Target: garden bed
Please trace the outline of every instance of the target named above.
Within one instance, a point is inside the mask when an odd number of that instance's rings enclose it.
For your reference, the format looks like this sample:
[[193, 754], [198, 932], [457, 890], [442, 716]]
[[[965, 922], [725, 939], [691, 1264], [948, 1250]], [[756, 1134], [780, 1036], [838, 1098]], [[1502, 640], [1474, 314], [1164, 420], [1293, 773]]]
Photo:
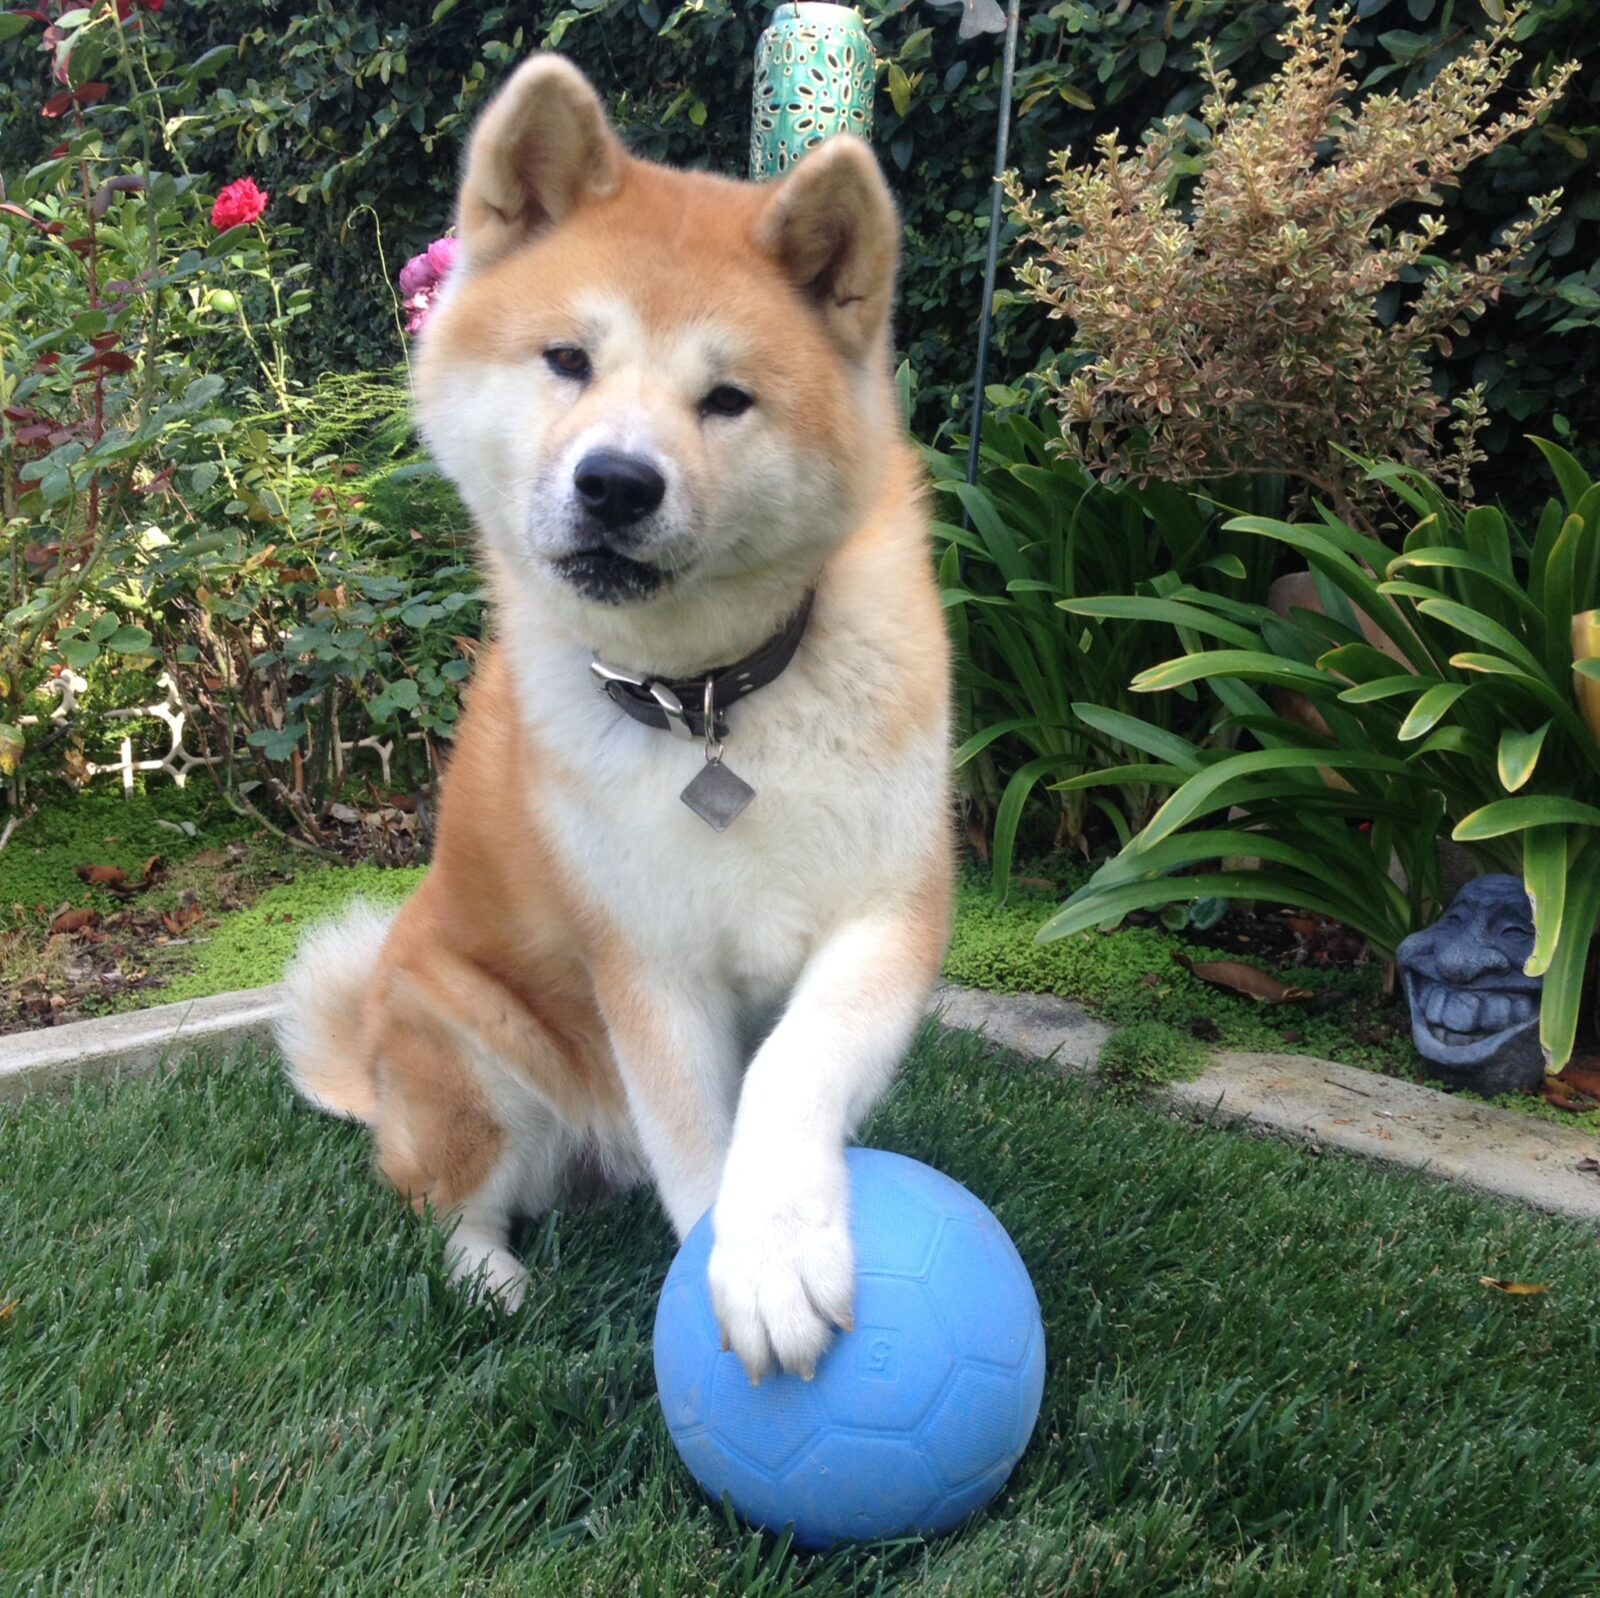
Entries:
[[275, 982], [306, 923], [357, 895], [392, 904], [407, 896], [421, 877], [418, 868], [385, 868], [377, 859], [406, 860], [416, 855], [416, 814], [389, 802], [362, 809], [343, 807], [328, 829], [345, 850], [342, 858], [302, 852], [239, 816], [203, 787], [165, 788], [124, 798], [95, 791], [43, 804], [15, 829], [0, 861], [0, 1034]]
[[[416, 888], [424, 867], [379, 865], [373, 856], [408, 859], [418, 846], [415, 813], [384, 804], [339, 810], [354, 819], [329, 828], [348, 850], [346, 860], [297, 851], [240, 818], [203, 789], [120, 796], [92, 792], [42, 810], [16, 831], [0, 860], [0, 947], [7, 998], [0, 1033], [270, 984], [278, 980], [305, 927], [356, 897], [398, 905]], [[1114, 933], [1036, 944], [1033, 935], [1083, 873], [1058, 859], [1019, 873], [1004, 903], [996, 901], [982, 866], [970, 866], [961, 886], [946, 974], [951, 981], [992, 991], [1048, 993], [1077, 1001], [1112, 1028], [1128, 1028], [1130, 1045], [1167, 1060], [1147, 1070], [1170, 1075], [1211, 1049], [1308, 1055], [1412, 1080], [1423, 1080], [1403, 1004], [1384, 994], [1382, 971], [1342, 929], [1320, 917], [1235, 907], [1210, 929], [1170, 931], [1152, 916], [1136, 916]], [[1218, 961], [1260, 970], [1302, 998], [1263, 1003], [1195, 975]], [[1529, 1095], [1500, 1102], [1600, 1131], [1600, 1106], [1559, 1109]], [[83, 881], [79, 867], [108, 866], [128, 879], [118, 887]], [[148, 888], [137, 888], [153, 855], [162, 861]]]

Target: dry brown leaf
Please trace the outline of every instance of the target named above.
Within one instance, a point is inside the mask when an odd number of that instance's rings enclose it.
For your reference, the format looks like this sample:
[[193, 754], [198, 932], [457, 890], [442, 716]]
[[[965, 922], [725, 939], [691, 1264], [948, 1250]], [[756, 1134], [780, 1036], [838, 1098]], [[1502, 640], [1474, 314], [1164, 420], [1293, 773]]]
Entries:
[[85, 932], [94, 927], [99, 919], [99, 912], [91, 908], [67, 909], [60, 912], [50, 922], [50, 930], [52, 934], [76, 934]]
[[115, 866], [95, 865], [78, 865], [73, 868], [75, 875], [87, 885], [103, 887], [114, 890], [124, 885], [127, 880], [125, 871]]
[[1562, 1077], [1543, 1077], [1536, 1091], [1543, 1101], [1555, 1108], [1574, 1113], [1582, 1113], [1595, 1109], [1597, 1100], [1583, 1093], [1570, 1091]]
[[1513, 1296], [1531, 1296], [1548, 1294], [1549, 1289], [1546, 1285], [1498, 1279], [1487, 1276], [1479, 1278], [1480, 1285], [1486, 1288]]
[[20, 1303], [18, 1299], [12, 1298], [0, 1303], [0, 1324], [7, 1323], [13, 1319]]
[[1228, 961], [1194, 961], [1175, 951], [1174, 959], [1201, 980], [1261, 1003], [1286, 1003], [1307, 1001], [1315, 996], [1311, 990], [1290, 987], [1274, 976], [1242, 962]]
[[1600, 1100], [1600, 1057], [1591, 1055], [1573, 1058], [1552, 1080], [1558, 1085], [1575, 1092]]
[[125, 871], [118, 867], [102, 865], [80, 865], [73, 868], [75, 874], [87, 885], [101, 887], [120, 897], [127, 897], [135, 893], [145, 891], [159, 881], [164, 872], [164, 861], [158, 854], [147, 859], [141, 879], [129, 881]]
[[189, 903], [172, 912], [162, 912], [161, 920], [168, 933], [175, 937], [180, 936], [201, 920], [204, 913], [197, 903]]

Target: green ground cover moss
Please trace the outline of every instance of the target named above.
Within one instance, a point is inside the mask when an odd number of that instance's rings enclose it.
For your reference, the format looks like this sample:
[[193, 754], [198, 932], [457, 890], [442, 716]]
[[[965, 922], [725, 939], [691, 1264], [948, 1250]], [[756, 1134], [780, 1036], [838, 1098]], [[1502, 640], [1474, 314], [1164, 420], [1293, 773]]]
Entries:
[[224, 917], [207, 942], [195, 949], [193, 957], [159, 994], [160, 1002], [197, 998], [236, 989], [267, 985], [279, 980], [306, 926], [332, 914], [355, 899], [364, 899], [383, 906], [399, 906], [420, 883], [426, 868], [383, 869], [369, 864], [344, 867], [311, 866], [298, 872], [293, 880], [268, 889], [254, 904]]
[[205, 784], [193, 783], [182, 789], [165, 782], [125, 799], [118, 788], [101, 787], [76, 794], [41, 794], [35, 812], [17, 826], [0, 858], [0, 925], [19, 926], [34, 924], [65, 902], [110, 913], [121, 907], [116, 897], [104, 889], [85, 886], [73, 872], [81, 864], [115, 865], [137, 879], [151, 855], [159, 855], [171, 867], [258, 835], [251, 823], [239, 817]]
[[1014, 889], [1004, 905], [996, 902], [985, 883], [970, 879], [960, 892], [946, 971], [951, 981], [999, 992], [1044, 992], [1076, 1000], [1113, 1026], [1158, 1021], [1222, 1049], [1312, 1053], [1374, 1070], [1409, 1071], [1415, 1063], [1409, 1041], [1387, 1035], [1401, 1013], [1383, 1002], [1378, 967], [1331, 970], [1300, 969], [1280, 973], [1296, 987], [1345, 994], [1344, 1003], [1320, 1013], [1307, 1005], [1261, 1005], [1206, 984], [1176, 963], [1180, 953], [1197, 960], [1242, 958], [1237, 948], [1198, 949], [1177, 935], [1155, 927], [1126, 927], [1113, 933], [1081, 935], [1044, 944], [1034, 942], [1036, 931], [1059, 902], [1059, 895], [1040, 889]]

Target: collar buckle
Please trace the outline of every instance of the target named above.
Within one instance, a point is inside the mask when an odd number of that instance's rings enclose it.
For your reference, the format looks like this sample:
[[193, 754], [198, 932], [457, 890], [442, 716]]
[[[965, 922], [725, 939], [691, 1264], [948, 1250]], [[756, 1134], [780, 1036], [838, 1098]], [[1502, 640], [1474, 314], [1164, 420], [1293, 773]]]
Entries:
[[680, 696], [670, 687], [657, 680], [612, 666], [595, 657], [590, 663], [589, 669], [599, 691], [621, 703], [618, 694], [613, 691], [613, 685], [640, 690], [648, 694], [665, 718], [667, 728], [676, 738], [692, 742], [695, 736]]

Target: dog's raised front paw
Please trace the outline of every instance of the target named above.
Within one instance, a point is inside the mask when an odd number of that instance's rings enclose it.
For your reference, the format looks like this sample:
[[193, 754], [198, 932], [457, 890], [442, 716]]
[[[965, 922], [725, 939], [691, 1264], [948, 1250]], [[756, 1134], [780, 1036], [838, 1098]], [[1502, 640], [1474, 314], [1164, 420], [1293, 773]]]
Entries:
[[836, 1328], [851, 1330], [855, 1263], [849, 1231], [849, 1197], [845, 1164], [841, 1153], [812, 1161], [782, 1160], [787, 1169], [781, 1178], [769, 1168], [763, 1181], [755, 1172], [741, 1178], [730, 1164], [713, 1216], [715, 1239], [707, 1268], [713, 1304], [726, 1346], [736, 1352], [754, 1382], [775, 1365], [810, 1379]]

